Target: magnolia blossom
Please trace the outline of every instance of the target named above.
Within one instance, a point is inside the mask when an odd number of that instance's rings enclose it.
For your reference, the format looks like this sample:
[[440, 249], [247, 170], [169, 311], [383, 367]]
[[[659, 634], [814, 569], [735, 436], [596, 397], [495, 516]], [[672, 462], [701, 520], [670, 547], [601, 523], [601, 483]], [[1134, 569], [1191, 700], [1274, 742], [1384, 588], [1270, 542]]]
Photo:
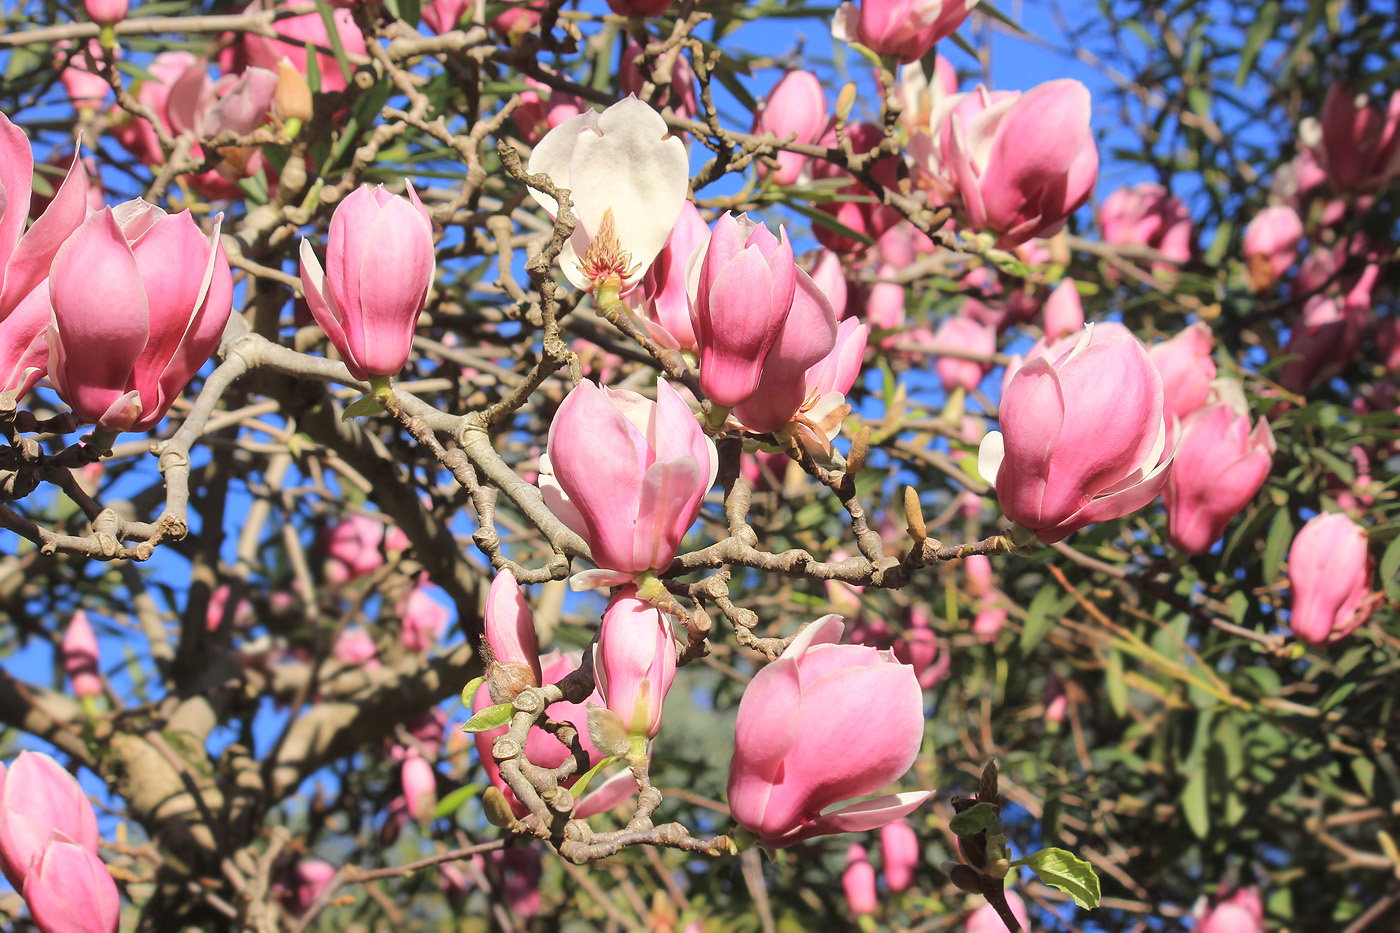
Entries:
[[15, 890], [22, 890], [37, 860], [51, 843], [57, 839], [77, 844], [95, 856], [99, 839], [95, 812], [76, 779], [52, 758], [42, 753], [22, 751], [7, 768], [0, 763], [0, 868]]
[[1393, 93], [1386, 109], [1371, 102], [1365, 94], [1356, 95], [1348, 86], [1338, 83], [1330, 87], [1321, 112], [1319, 142], [1315, 151], [1332, 187], [1338, 191], [1377, 191], [1400, 174], [1400, 91]]
[[539, 483], [544, 500], [557, 517], [588, 542], [593, 561], [600, 569], [574, 575], [571, 584], [576, 590], [626, 583], [643, 572], [665, 570], [674, 558], [683, 537], [698, 515], [701, 502], [718, 473], [716, 446], [704, 433], [687, 405], [670, 385], [660, 380], [655, 403], [631, 391], [606, 388], [585, 381], [572, 390], [559, 409], [550, 428], [547, 454], [541, 457]]
[[835, 803], [878, 791], [907, 773], [917, 755], [923, 738], [922, 694], [912, 668], [897, 663], [889, 652], [861, 645], [839, 644], [843, 626], [838, 616], [828, 615], [808, 625], [790, 643], [779, 659], [761, 669], [747, 686], [739, 706], [727, 795], [733, 818], [767, 848], [782, 848], [818, 835], [874, 829], [907, 815], [927, 800], [933, 791], [894, 794], [828, 811]]
[[1116, 246], [1140, 246], [1156, 250], [1168, 261], [1154, 264], [1154, 271], [1166, 272], [1190, 260], [1194, 250], [1194, 231], [1189, 213], [1184, 204], [1159, 184], [1142, 183], [1130, 188], [1118, 188], [1104, 200], [1099, 213], [1099, 221], [1105, 241]]
[[108, 432], [145, 431], [156, 425], [218, 345], [232, 308], [232, 275], [219, 238], [222, 215], [216, 217], [211, 234], [206, 238], [187, 211], [172, 215], [139, 198], [91, 215], [57, 252], [51, 266], [48, 292], [53, 314], [49, 329], [50, 371], [58, 393], [80, 419]]
[[[665, 87], [665, 97], [660, 96], [663, 88], [659, 87], [648, 101], [659, 107], [670, 107], [674, 113], [683, 118], [694, 118], [698, 110], [696, 90], [696, 77], [688, 59], [683, 55], [677, 55], [671, 70], [670, 80]], [[647, 71], [641, 45], [634, 40], [624, 50], [619, 66], [618, 80], [623, 94], [641, 96], [646, 83], [652, 81], [651, 73]]]
[[900, 819], [883, 826], [880, 831], [880, 842], [883, 872], [890, 890], [897, 893], [911, 888], [921, 856], [921, 846], [915, 830], [906, 819]]
[[521, 588], [510, 570], [505, 568], [497, 574], [489, 588], [484, 618], [484, 642], [483, 655], [487, 664], [487, 682], [493, 701], [497, 703], [510, 702], [525, 686], [541, 686], [542, 674], [538, 649], [538, 641], [531, 614]]
[[1217, 369], [1211, 355], [1215, 339], [1211, 330], [1204, 322], [1197, 322], [1166, 341], [1150, 348], [1149, 355], [1161, 375], [1165, 396], [1164, 414], [1169, 419], [1184, 419], [1206, 403]]
[[82, 160], [76, 152], [66, 175], [50, 204], [26, 232], [25, 225], [30, 212], [34, 166], [32, 150], [27, 136], [0, 112], [0, 391], [20, 399], [47, 373], [50, 350], [46, 338], [51, 316], [47, 278], [54, 258], [67, 238], [82, 224], [87, 211], [86, 197], [87, 177]]
[[[991, 368], [996, 350], [995, 330], [965, 316], [954, 316], [944, 319], [934, 335], [938, 356], [934, 366], [945, 390], [949, 392], [959, 388], [967, 392], [974, 391]], [[975, 358], [947, 354], [961, 352]]]
[[882, 55], [894, 56], [904, 63], [912, 62], [922, 57], [937, 42], [955, 32], [976, 5], [977, 0], [859, 0], [859, 3], [845, 2], [838, 10], [832, 25], [832, 33], [839, 41], [857, 42]]
[[[819, 140], [828, 126], [828, 114], [824, 89], [819, 78], [807, 71], [793, 70], [786, 73], [773, 87], [755, 110], [752, 132], [756, 135], [771, 133], [781, 141], [790, 137], [795, 143], [812, 144]], [[809, 157], [798, 153], [781, 150], [774, 155], [779, 167], [771, 176], [774, 184], [791, 185], [798, 181]], [[770, 170], [761, 162], [758, 168], [760, 179], [769, 176]]]
[[1044, 356], [1026, 361], [1009, 380], [998, 412], [1002, 431], [989, 433], [979, 447], [978, 472], [994, 487], [1006, 517], [1031, 530], [1045, 543], [1052, 543], [1089, 524], [1126, 515], [1148, 504], [1164, 487], [1172, 456], [1164, 456], [1167, 433], [1164, 420], [1162, 379], [1140, 342], [1128, 332], [1095, 341], [1091, 324], [1070, 351], [1059, 357]]
[[696, 350], [696, 336], [691, 317], [687, 277], [688, 262], [693, 252], [708, 240], [711, 231], [692, 201], [686, 200], [665, 245], [645, 275], [641, 289], [632, 292], [633, 296], [641, 295], [649, 332], [658, 342], [668, 347], [692, 352]]
[[1315, 516], [1296, 535], [1289, 552], [1288, 573], [1293, 599], [1289, 625], [1298, 637], [1312, 644], [1336, 641], [1350, 634], [1367, 620], [1376, 602], [1371, 590], [1373, 572], [1369, 553], [1367, 532], [1345, 515], [1337, 512]]
[[1192, 554], [1203, 554], [1221, 537], [1228, 522], [1252, 500], [1268, 476], [1276, 446], [1268, 421], [1261, 418], [1252, 431], [1241, 393], [1236, 389], [1230, 397], [1196, 411], [1181, 424], [1181, 436], [1173, 467], [1163, 492], [1168, 521], [1168, 537], [1174, 545]]
[[598, 637], [593, 646], [593, 664], [598, 693], [603, 697], [603, 704], [589, 711], [589, 722], [594, 744], [615, 754], [626, 754], [632, 737], [653, 739], [660, 730], [665, 697], [676, 673], [676, 647], [670, 616], [638, 597], [635, 587], [628, 586], [612, 598], [604, 614]]
[[848, 850], [842, 878], [843, 887], [851, 913], [858, 917], [875, 913], [879, 904], [876, 882], [876, 873], [863, 846], [853, 843]]
[[111, 874], [97, 855], [87, 847], [64, 837], [56, 837], [31, 864], [23, 885], [22, 893], [29, 908], [32, 920], [41, 933], [117, 933], [120, 916], [120, 895]]
[[78, 610], [70, 621], [62, 642], [62, 652], [65, 671], [71, 680], [74, 695], [83, 698], [101, 695], [103, 689], [99, 671], [99, 648], [97, 639], [84, 611]]
[[431, 219], [409, 182], [407, 199], [392, 194], [380, 186], [363, 185], [343, 200], [333, 213], [324, 272], [308, 240], [301, 240], [300, 271], [308, 308], [356, 379], [396, 375], [407, 362], [418, 317], [425, 306], [436, 268]]
[[1251, 220], [1244, 233], [1243, 248], [1252, 290], [1262, 291], [1273, 286], [1288, 270], [1296, 258], [1298, 246], [1304, 234], [1303, 224], [1295, 209], [1285, 204], [1265, 208]]
[[[689, 181], [688, 161], [684, 143], [669, 132], [664, 120], [653, 108], [631, 96], [600, 113], [591, 110], [566, 120], [543, 137], [529, 159], [529, 172], [547, 174], [558, 188], [569, 190], [577, 225], [558, 256], [565, 275], [578, 289], [593, 290], [595, 282], [616, 276], [623, 294], [636, 285], [667, 241], [685, 200]], [[531, 196], [553, 216], [559, 207], [554, 197], [531, 188]]]
[[1044, 307], [1044, 328], [1046, 340], [1053, 342], [1078, 333], [1085, 325], [1082, 303], [1073, 279], [1066, 278], [1053, 290]]
[[[318, 12], [313, 12], [272, 20], [271, 28], [275, 38], [251, 30], [235, 34], [220, 62], [226, 72], [239, 73], [249, 65], [276, 71], [281, 59], [288, 59], [301, 73], [306, 74], [307, 45], [317, 47], [315, 57], [320, 78], [320, 91], [333, 92], [344, 90], [348, 81], [332, 51], [332, 43], [324, 21]], [[332, 20], [341, 46], [349, 56], [367, 56], [364, 34], [356, 24], [351, 11], [343, 7], [332, 12]], [[295, 4], [288, 2], [271, 2], [267, 0], [256, 0], [245, 9], [250, 12], [260, 9], [285, 9]]]
[[1246, 887], [1237, 890], [1217, 902], [1205, 915], [1197, 928], [1198, 933], [1264, 933], [1263, 908], [1258, 888]]

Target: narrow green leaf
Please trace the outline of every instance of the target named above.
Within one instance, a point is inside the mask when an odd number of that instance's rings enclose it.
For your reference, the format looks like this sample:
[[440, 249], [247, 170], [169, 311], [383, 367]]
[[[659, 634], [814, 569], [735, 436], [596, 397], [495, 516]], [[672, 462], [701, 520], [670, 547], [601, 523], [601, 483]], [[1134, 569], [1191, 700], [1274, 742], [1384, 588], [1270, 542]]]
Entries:
[[999, 832], [1001, 825], [996, 809], [991, 803], [982, 802], [954, 816], [949, 825], [951, 830], [959, 836], [974, 836], [982, 831]]
[[433, 820], [443, 819], [456, 813], [464, 803], [476, 796], [480, 789], [479, 785], [469, 784], [455, 789], [440, 799], [433, 813]]
[[378, 400], [372, 396], [365, 396], [346, 407], [341, 417], [342, 422], [375, 414], [383, 410]]
[[509, 722], [514, 713], [513, 703], [505, 703], [491, 706], [480, 711], [470, 718], [462, 727], [463, 732], [474, 733], [488, 731], [499, 727]]
[[1054, 627], [1057, 620], [1050, 612], [1057, 600], [1057, 592], [1049, 587], [1043, 587], [1038, 590], [1027, 608], [1027, 614], [1019, 641], [1020, 650], [1024, 653], [1029, 653]]
[[1278, 511], [1271, 525], [1265, 544], [1262, 571], [1265, 583], [1271, 586], [1279, 579], [1285, 554], [1294, 536], [1293, 524], [1287, 507]]
[[485, 681], [485, 677], [481, 676], [474, 679], [467, 684], [463, 689], [461, 695], [462, 702], [467, 708], [471, 707], [476, 692]]
[[1379, 566], [1379, 577], [1383, 584], [1387, 597], [1392, 600], [1400, 601], [1400, 535], [1384, 550]]
[[316, 0], [317, 10], [326, 29], [332, 51], [345, 81], [349, 82], [354, 69], [347, 56], [340, 38], [338, 27], [334, 20], [334, 8], [324, 0]]
[[421, 0], [399, 0], [399, 18], [411, 26], [417, 27], [421, 19]]
[[1182, 804], [1185, 817], [1193, 833], [1199, 838], [1204, 839], [1209, 835], [1210, 819], [1207, 796], [1206, 770], [1199, 766], [1193, 769], [1182, 795]]
[[814, 223], [826, 228], [843, 237], [868, 245], [873, 245], [875, 241], [868, 236], [838, 221], [830, 215], [795, 200], [785, 202], [787, 206], [806, 217]]
[[1240, 61], [1234, 80], [1236, 87], [1243, 88], [1254, 63], [1266, 40], [1273, 36], [1279, 13], [1279, 4], [1271, 0], [1263, 5], [1248, 32], [1244, 46], [1241, 52]]
[[617, 760], [617, 756], [610, 756], [605, 758], [578, 779], [570, 789], [571, 794], [576, 801], [583, 795], [592, 779], [601, 769]]
[[1021, 861], [1035, 872], [1043, 882], [1068, 894], [1081, 909], [1095, 909], [1100, 902], [1101, 888], [1099, 880], [1089, 863], [1066, 850], [1054, 847], [1041, 850]]

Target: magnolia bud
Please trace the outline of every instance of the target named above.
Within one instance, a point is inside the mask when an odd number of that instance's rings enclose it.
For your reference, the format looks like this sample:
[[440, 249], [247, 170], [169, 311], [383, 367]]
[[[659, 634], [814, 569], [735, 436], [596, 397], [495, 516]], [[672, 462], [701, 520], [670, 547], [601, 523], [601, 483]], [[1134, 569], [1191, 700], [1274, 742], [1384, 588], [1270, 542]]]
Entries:
[[[311, 90], [304, 75], [295, 68], [285, 57], [278, 62], [278, 77], [273, 100], [273, 115], [285, 124], [300, 123], [312, 117], [313, 107]], [[295, 135], [290, 126], [287, 134]]]

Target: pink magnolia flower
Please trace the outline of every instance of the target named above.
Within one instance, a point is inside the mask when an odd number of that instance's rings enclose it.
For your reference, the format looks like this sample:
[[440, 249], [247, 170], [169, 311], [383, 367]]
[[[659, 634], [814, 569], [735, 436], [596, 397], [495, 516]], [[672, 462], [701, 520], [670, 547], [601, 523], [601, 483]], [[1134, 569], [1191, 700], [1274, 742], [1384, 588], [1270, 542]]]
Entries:
[[910, 608], [908, 626], [893, 643], [893, 654], [897, 660], [912, 667], [921, 689], [928, 689], [942, 679], [949, 669], [951, 658], [947, 651], [942, 649], [936, 635], [932, 629], [927, 611], [921, 606], [916, 604]]
[[527, 142], [534, 145], [548, 132], [568, 120], [589, 110], [587, 102], [572, 94], [552, 89], [547, 85], [532, 78], [526, 78], [527, 89], [519, 94], [521, 103], [512, 114], [516, 129]]
[[1289, 552], [1288, 571], [1293, 600], [1289, 626], [1298, 637], [1311, 644], [1337, 641], [1353, 632], [1367, 620], [1376, 602], [1371, 589], [1373, 572], [1369, 553], [1367, 531], [1339, 512], [1314, 516], [1296, 535]]
[[[1007, 926], [991, 905], [984, 903], [970, 914], [965, 922], [963, 933], [1007, 933]], [[1008, 906], [1023, 930], [1030, 930], [1030, 925], [1028, 913], [1021, 897], [1013, 891], [1006, 891], [1005, 896]]]
[[649, 570], [668, 568], [718, 472], [715, 444], [703, 433], [691, 410], [669, 384], [660, 381], [655, 403], [631, 391], [600, 388], [586, 381], [573, 389], [562, 403], [550, 427], [547, 455], [541, 457], [539, 483], [545, 502], [559, 519], [589, 543], [591, 558], [599, 569], [575, 575], [571, 584], [578, 589], [622, 584]]
[[486, 649], [483, 653], [488, 663], [487, 677], [493, 700], [500, 703], [508, 702], [526, 686], [541, 686], [542, 677], [537, 638], [532, 615], [524, 599], [522, 590], [511, 571], [503, 568], [494, 578], [488, 592], [484, 621]]
[[525, 34], [534, 30], [541, 20], [540, 3], [535, 0], [526, 0], [526, 2], [511, 2], [489, 24], [492, 30], [505, 42], [512, 43]]
[[462, 18], [475, 5], [465, 0], [432, 0], [421, 8], [421, 18], [434, 33], [440, 35], [455, 29]]
[[984, 555], [976, 554], [963, 559], [963, 567], [966, 577], [966, 582], [965, 586], [968, 594], [974, 597], [981, 597], [993, 592], [993, 569], [989, 558]]
[[[1100, 207], [1099, 220], [1105, 241], [1115, 246], [1142, 246], [1158, 251], [1171, 263], [1179, 265], [1190, 261], [1194, 251], [1194, 231], [1189, 213], [1184, 204], [1159, 184], [1141, 183], [1130, 188], [1120, 188], [1109, 195]], [[1169, 263], [1156, 263], [1153, 268], [1160, 272], [1174, 268]]]
[[[838, 325], [834, 344], [826, 356], [807, 370], [801, 381], [804, 394], [798, 410], [791, 410], [793, 395], [782, 381], [781, 370], [766, 368], [757, 393], [735, 409], [735, 416], [749, 430], [761, 433], [784, 429], [791, 430], [802, 445], [815, 456], [832, 456], [831, 444], [850, 409], [845, 397], [859, 376], [868, 339], [868, 326], [848, 317]], [[785, 328], [784, 342], [788, 329], [801, 326], [801, 317], [795, 309]]]
[[811, 261], [808, 271], [812, 279], [831, 304], [838, 320], [845, 318], [850, 310], [847, 304], [849, 290], [839, 256], [827, 249], [822, 249], [816, 255], [815, 260]]
[[[731, 409], [756, 392], [766, 358], [777, 343], [796, 298], [799, 272], [784, 228], [776, 238], [764, 225], [754, 223], [746, 215], [723, 214], [703, 250], [697, 249], [688, 276], [692, 324], [699, 349], [702, 388], [713, 402]], [[819, 293], [813, 282], [807, 297]], [[804, 365], [809, 366], [823, 355], [819, 354]]]
[[[809, 424], [812, 442], [829, 451], [829, 442], [849, 408], [832, 415], [844, 405], [844, 392], [849, 389], [859, 371], [868, 329], [853, 319], [843, 328], [838, 325], [833, 307], [805, 271], [793, 266], [796, 284], [792, 305], [770, 350], [763, 356], [756, 389], [734, 407], [734, 416], [753, 433], [775, 433], [796, 419]], [[708, 336], [701, 340], [703, 385], [705, 348], [721, 342], [724, 324], [713, 320]], [[724, 358], [714, 354], [710, 360], [718, 361]]]
[[103, 59], [104, 54], [111, 54], [120, 58], [119, 50], [104, 53], [99, 39], [93, 38], [81, 48], [73, 49], [72, 44], [66, 40], [60, 40], [54, 45], [68, 53], [63, 57], [64, 66], [60, 74], [60, 80], [68, 94], [72, 106], [78, 109], [97, 108], [112, 90], [108, 81], [94, 70]]
[[299, 916], [307, 912], [329, 885], [337, 871], [336, 867], [322, 859], [311, 858], [298, 861], [292, 873], [292, 885], [283, 902], [285, 907], [294, 915]]
[[[838, 229], [819, 223], [814, 225], [813, 233], [820, 244], [842, 256], [860, 257], [869, 249], [869, 241], [879, 242], [884, 235], [904, 219], [897, 210], [880, 202], [880, 191], [852, 178], [846, 171], [824, 160], [811, 160], [808, 165], [808, 173], [817, 180], [844, 180], [848, 183], [838, 189], [837, 195], [843, 199], [817, 204], [817, 209], [841, 225], [861, 235], [865, 240], [853, 239]], [[845, 125], [844, 135], [854, 153], [861, 154], [874, 149], [884, 141], [884, 129], [871, 123], [852, 122]], [[901, 161], [896, 155], [877, 158], [870, 168], [870, 175], [880, 189], [899, 190]], [[834, 118], [817, 144], [829, 148], [837, 148], [836, 122]]]
[[324, 548], [328, 561], [326, 568], [327, 578], [332, 585], [339, 586], [372, 573], [385, 563], [384, 545], [387, 527], [384, 523], [366, 515], [355, 514], [335, 525], [325, 538]]
[[378, 667], [380, 663], [377, 658], [377, 648], [371, 636], [362, 629], [348, 629], [338, 637], [332, 647], [332, 653], [340, 663], [349, 666], [363, 666], [367, 668]]
[[865, 847], [853, 843], [848, 850], [846, 857], [846, 865], [842, 877], [843, 887], [851, 913], [858, 917], [875, 913], [878, 908], [878, 895], [876, 887], [876, 873], [868, 858]]
[[51, 267], [48, 291], [53, 314], [49, 329], [50, 371], [58, 393], [80, 419], [108, 432], [149, 430], [159, 422], [182, 390], [217, 347], [232, 308], [232, 277], [219, 237], [222, 215], [216, 217], [212, 233], [206, 238], [187, 211], [172, 215], [139, 198], [92, 215], [58, 250]]
[[693, 352], [696, 348], [696, 336], [691, 317], [687, 278], [687, 267], [691, 254], [709, 239], [710, 230], [692, 201], [686, 200], [666, 243], [645, 275], [640, 292], [647, 319], [653, 324], [647, 328], [654, 338], [667, 347]]
[[1300, 317], [1290, 331], [1281, 355], [1289, 357], [1277, 370], [1277, 383], [1293, 392], [1304, 393], [1328, 381], [1348, 365], [1362, 344], [1371, 315], [1369, 305], [1318, 294], [1308, 301]]
[[1197, 322], [1165, 342], [1153, 346], [1149, 351], [1149, 356], [1161, 375], [1165, 398], [1164, 414], [1169, 421], [1173, 418], [1182, 420], [1205, 404], [1217, 370], [1211, 355], [1215, 339], [1211, 330], [1204, 322]]
[[488, 853], [487, 857], [500, 874], [506, 903], [513, 914], [527, 921], [539, 911], [542, 901], [539, 885], [543, 870], [539, 853], [532, 847], [519, 849], [499, 850]]
[[1077, 333], [1083, 329], [1085, 322], [1082, 303], [1073, 279], [1065, 278], [1051, 293], [1044, 306], [1044, 324], [1045, 336], [1048, 341], [1053, 342]]
[[972, 633], [977, 636], [979, 641], [985, 644], [989, 644], [995, 641], [997, 636], [1004, 627], [1008, 619], [1008, 612], [996, 595], [980, 598], [971, 629]]
[[1024, 362], [1008, 383], [998, 414], [1002, 431], [989, 433], [979, 447], [978, 472], [993, 486], [1006, 517], [1032, 531], [1043, 542], [1052, 543], [1089, 524], [1126, 515], [1148, 504], [1164, 487], [1172, 456], [1164, 455], [1166, 439], [1162, 379], [1139, 340], [1127, 333], [1095, 342], [1092, 324], [1068, 353], [1055, 358], [1044, 356]]
[[410, 182], [407, 200], [378, 187], [362, 186], [338, 204], [332, 218], [324, 273], [308, 239], [301, 240], [300, 271], [308, 308], [356, 379], [396, 375], [407, 362], [418, 317], [425, 305], [436, 269], [431, 220]]
[[77, 610], [65, 632], [62, 643], [63, 663], [67, 674], [71, 680], [74, 695], [80, 698], [99, 696], [103, 689], [99, 671], [99, 648], [97, 639], [84, 611]]
[[897, 893], [907, 890], [912, 886], [915, 874], [921, 858], [921, 847], [915, 830], [906, 819], [899, 819], [885, 825], [880, 831], [880, 842], [883, 872], [890, 891]]
[[982, 357], [978, 359], [969, 359], [958, 356], [939, 355], [934, 364], [946, 392], [959, 388], [967, 392], [975, 390], [992, 367], [996, 348], [996, 331], [967, 317], [956, 316], [944, 319], [934, 336], [935, 352], [942, 354], [952, 351], [960, 351]]
[[[678, 55], [675, 60], [664, 97], [660, 95], [663, 89], [658, 87], [656, 93], [647, 101], [659, 108], [670, 107], [675, 114], [683, 118], [693, 118], [697, 112], [696, 77], [689, 61], [684, 55]], [[624, 51], [620, 62], [618, 77], [621, 93], [641, 97], [644, 86], [651, 78], [650, 73], [645, 71], [645, 59], [638, 61], [644, 50], [635, 40], [630, 42]]]
[[430, 594], [439, 589], [425, 582], [414, 586], [399, 604], [398, 609], [402, 627], [402, 643], [406, 651], [418, 653], [427, 653], [441, 636], [451, 617], [451, 610]]
[[1400, 173], [1400, 90], [1392, 95], [1387, 110], [1371, 103], [1365, 94], [1357, 95], [1345, 84], [1336, 83], [1330, 87], [1322, 108], [1320, 124], [1320, 146], [1317, 151], [1332, 187], [1338, 191], [1373, 191], [1381, 189]]
[[[651, 106], [630, 96], [600, 113], [591, 109], [558, 125], [543, 137], [530, 156], [529, 172], [547, 174], [558, 187], [569, 189], [577, 225], [558, 257], [562, 270], [571, 283], [582, 290], [592, 290], [595, 281], [615, 275], [624, 294], [638, 283], [668, 239], [686, 199], [689, 182], [688, 160], [684, 143], [670, 134], [666, 123]], [[552, 215], [558, 210], [554, 198], [531, 188], [530, 195]], [[612, 242], [600, 242], [591, 257], [590, 252], [607, 219], [613, 230]]]
[[1181, 424], [1181, 436], [1174, 463], [1163, 492], [1167, 515], [1169, 539], [1174, 546], [1193, 554], [1203, 554], [1222, 536], [1227, 525], [1255, 496], [1269, 474], [1276, 445], [1268, 422], [1262, 417], [1251, 432], [1247, 409], [1229, 401], [1220, 401], [1196, 411]]
[[120, 916], [120, 895], [111, 874], [97, 855], [86, 847], [66, 838], [54, 838], [30, 866], [24, 881], [22, 893], [29, 908], [32, 921], [41, 933], [117, 933]]
[[[727, 796], [734, 820], [767, 848], [782, 848], [817, 835], [874, 829], [910, 813], [932, 796], [932, 790], [891, 795], [826, 812], [835, 803], [877, 791], [906, 774], [917, 755], [923, 736], [922, 694], [912, 668], [897, 663], [888, 652], [860, 645], [839, 645], [843, 627], [838, 616], [826, 616], [810, 624], [792, 640], [779, 659], [760, 670], [746, 688], [739, 707]], [[878, 719], [868, 716], [871, 709], [881, 710]]]
[[15, 890], [22, 890], [27, 877], [34, 869], [34, 862], [55, 839], [75, 843], [96, 856], [99, 840], [95, 812], [76, 779], [52, 758], [42, 753], [22, 751], [7, 768], [0, 764], [0, 868]]
[[858, 43], [882, 55], [893, 56], [903, 63], [909, 63], [921, 58], [940, 40], [953, 34], [976, 5], [977, 0], [859, 0], [860, 3], [844, 2], [833, 19], [832, 32], [838, 40]]
[[[331, 49], [329, 33], [321, 16], [314, 12], [275, 20], [272, 25], [276, 39], [250, 31], [236, 34], [220, 63], [226, 72], [242, 72], [248, 65], [276, 71], [281, 60], [285, 58], [302, 74], [306, 76], [307, 44], [322, 49]], [[348, 56], [361, 57], [368, 55], [364, 35], [355, 24], [351, 10], [342, 7], [333, 11], [332, 19], [342, 47]], [[316, 60], [320, 77], [320, 91], [336, 92], [346, 89], [347, 78], [342, 72], [334, 54], [327, 51], [316, 51]], [[247, 9], [284, 9], [294, 4], [286, 2], [275, 3], [264, 0], [255, 0]]]
[[[584, 818], [610, 810], [636, 792], [637, 785], [629, 770], [624, 769], [601, 783], [593, 783], [574, 808], [574, 816]], [[589, 705], [603, 706], [601, 694], [596, 689], [583, 703], [557, 702], [549, 705], [548, 716], [555, 721], [571, 723], [577, 731], [580, 743], [589, 757], [589, 767], [596, 766], [607, 756], [594, 744], [589, 732]], [[517, 800], [502, 777], [492, 752], [495, 739], [507, 731], [507, 725], [475, 734], [474, 740], [478, 758], [492, 784], [501, 790], [517, 816], [524, 816], [529, 810]], [[525, 754], [530, 763], [547, 768], [555, 768], [571, 755], [569, 749], [553, 735], [536, 726], [527, 735]], [[557, 682], [577, 668], [578, 658], [552, 653], [541, 659], [542, 679], [545, 684]], [[487, 685], [483, 684], [473, 698], [472, 709], [477, 712], [493, 704]], [[561, 784], [566, 787], [571, 786], [584, 770], [580, 770]]]
[[1040, 85], [1027, 92], [990, 92], [982, 86], [945, 104], [946, 119], [934, 132], [942, 178], [950, 194], [956, 196], [970, 228], [997, 233], [999, 244], [1008, 249], [1036, 237], [1049, 237], [1062, 227], [1066, 219], [1088, 199], [1097, 177], [1098, 154], [1090, 128], [1091, 99], [1087, 87], [1072, 79], [1057, 79]]
[[[819, 78], [807, 71], [793, 70], [787, 72], [773, 87], [755, 110], [752, 132], [756, 135], [770, 133], [781, 141], [792, 137], [792, 143], [814, 144], [821, 138], [828, 125], [828, 114], [824, 90]], [[798, 181], [809, 158], [796, 152], [778, 151], [774, 156], [780, 168], [774, 172], [760, 162], [758, 169], [760, 180], [772, 173], [773, 183], [780, 185], [792, 185]]]
[[84, 0], [84, 7], [89, 19], [93, 22], [105, 26], [115, 25], [126, 18], [129, 8], [129, 0]]
[[22, 398], [47, 372], [50, 352], [46, 337], [51, 315], [47, 278], [54, 258], [65, 241], [81, 224], [87, 212], [86, 197], [87, 177], [82, 160], [75, 152], [70, 168], [49, 206], [26, 232], [25, 227], [31, 206], [34, 160], [28, 137], [0, 112], [0, 220], [0, 391]]
[[[593, 662], [597, 688], [604, 704], [591, 710], [589, 718], [595, 745], [608, 751], [610, 744], [629, 736], [654, 738], [661, 728], [664, 700], [676, 673], [676, 646], [670, 617], [637, 596], [636, 588], [629, 585], [612, 598], [604, 614], [598, 637], [593, 646]], [[613, 753], [627, 753], [625, 747]]]
[[1263, 910], [1258, 888], [1246, 887], [1237, 890], [1214, 905], [1202, 919], [1198, 928], [1199, 933], [1264, 933]]
[[1304, 234], [1302, 222], [1294, 208], [1284, 205], [1265, 208], [1246, 227], [1243, 239], [1243, 248], [1251, 285], [1254, 291], [1263, 291], [1273, 286], [1287, 271], [1296, 259], [1298, 246]]
[[930, 127], [930, 118], [939, 103], [957, 94], [959, 83], [956, 71], [950, 62], [940, 54], [935, 54], [933, 75], [926, 74], [919, 63], [906, 64], [900, 68], [898, 78], [898, 91], [905, 108], [900, 115], [901, 122], [910, 134], [928, 134]]
[[417, 753], [404, 756], [401, 767], [401, 784], [407, 811], [418, 822], [425, 823], [430, 821], [437, 803], [436, 774], [431, 764]]

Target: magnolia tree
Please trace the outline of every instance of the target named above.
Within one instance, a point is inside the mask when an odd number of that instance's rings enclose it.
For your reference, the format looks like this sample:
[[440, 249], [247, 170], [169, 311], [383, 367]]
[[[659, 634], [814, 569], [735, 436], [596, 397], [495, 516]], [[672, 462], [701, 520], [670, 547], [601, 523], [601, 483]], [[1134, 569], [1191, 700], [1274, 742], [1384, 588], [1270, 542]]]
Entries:
[[223, 3], [19, 0], [0, 28], [0, 613], [2, 910], [19, 929], [89, 933], [129, 930], [802, 930], [847, 925], [904, 930], [1388, 930], [1400, 919], [1400, 621], [1397, 245], [1400, 139], [1394, 16], [1313, 0], [1238, 5], [1120, 0], [1020, 24], [977, 0], [864, 0], [839, 7], [656, 0]]

